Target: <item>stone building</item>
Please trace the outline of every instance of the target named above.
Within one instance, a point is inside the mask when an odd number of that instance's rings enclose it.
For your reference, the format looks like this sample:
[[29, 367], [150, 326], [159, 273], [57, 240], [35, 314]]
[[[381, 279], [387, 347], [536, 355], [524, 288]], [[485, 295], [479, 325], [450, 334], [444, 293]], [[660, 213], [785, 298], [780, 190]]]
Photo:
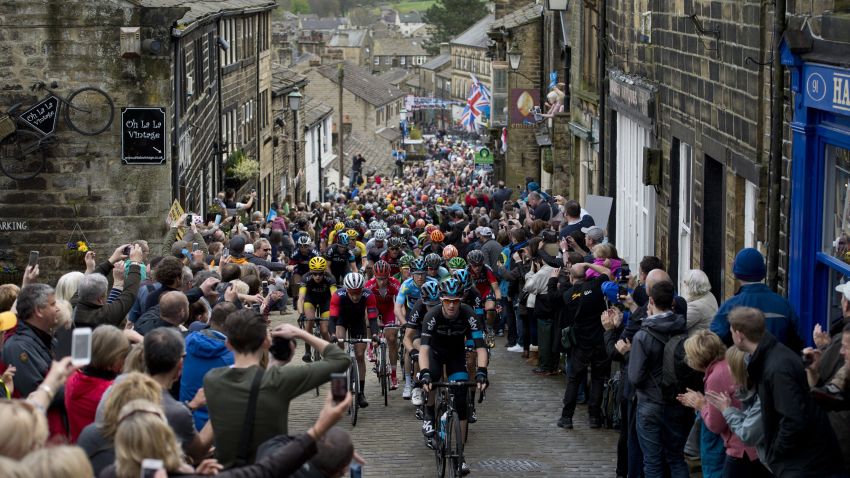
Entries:
[[299, 183], [305, 192], [304, 200], [308, 202], [319, 200], [326, 200], [326, 191], [332, 191], [338, 189], [338, 164], [336, 152], [333, 148], [333, 108], [314, 97], [306, 96], [304, 106], [303, 121], [304, 155], [304, 167], [299, 171], [301, 174]]
[[334, 33], [327, 45], [328, 51], [337, 51], [341, 52], [341, 59], [348, 61], [361, 66], [368, 66], [369, 64], [373, 40], [369, 29], [341, 29]]
[[[492, 89], [490, 61], [487, 55], [490, 41], [487, 33], [495, 19], [494, 13], [487, 15], [473, 25], [450, 42], [452, 99], [466, 104], [473, 74], [483, 84]], [[459, 122], [463, 111], [463, 106], [454, 106], [452, 112], [452, 118], [454, 122]]]
[[304, 176], [305, 158], [303, 128], [298, 126], [304, 124], [305, 103], [303, 92], [308, 83], [307, 77], [276, 63], [272, 68], [272, 81], [273, 153], [271, 158], [264, 158], [260, 165], [260, 180], [263, 193], [260, 197], [260, 204], [266, 211], [271, 202], [281, 202], [289, 195], [295, 202], [305, 200]]
[[379, 73], [393, 68], [412, 69], [420, 66], [425, 63], [431, 58], [423, 47], [421, 39], [415, 38], [380, 38], [374, 40], [372, 52], [371, 69], [373, 73]]
[[[343, 112], [347, 129], [350, 123], [351, 131], [362, 133], [363, 137], [373, 137], [376, 142], [390, 142], [386, 134], [386, 130], [394, 130], [398, 136], [399, 114], [403, 106], [405, 93], [397, 88], [387, 83], [363, 68], [347, 62], [314, 66], [305, 72], [311, 83], [307, 88], [308, 94], [335, 106], [338, 102], [338, 65], [344, 65], [343, 95]], [[333, 132], [339, 134], [338, 113], [334, 118]], [[378, 135], [381, 131], [385, 135]]]
[[[110, 0], [97, 3], [72, 0], [36, 2], [6, 1], [0, 38], [4, 59], [0, 66], [0, 110], [19, 102], [30, 106], [42, 97], [28, 88], [38, 80], [58, 81], [57, 93], [66, 97], [77, 88], [92, 86], [107, 92], [114, 105], [114, 121], [109, 129], [97, 136], [81, 136], [62, 123], [56, 126], [57, 143], [45, 151], [46, 167], [37, 177], [19, 182], [0, 175], [0, 206], [5, 211], [4, 218], [26, 225], [27, 232], [0, 232], [0, 248], [10, 264], [22, 268], [29, 250], [40, 250], [42, 274], [50, 281], [61, 271], [82, 267], [82, 255], [68, 254], [66, 242], [85, 239], [102, 255], [124, 241], [139, 238], [149, 239], [155, 248], [164, 232], [164, 220], [172, 199], [180, 199], [186, 208], [203, 214], [212, 195], [224, 185], [222, 162], [229, 148], [243, 147], [260, 155], [265, 128], [262, 112], [269, 113], [269, 101], [262, 101], [260, 90], [267, 80], [268, 11], [276, 6], [272, 0], [236, 0], [221, 4], [159, 0]], [[131, 139], [136, 124], [145, 129], [147, 137], [159, 136], [161, 149]], [[224, 133], [225, 107], [241, 135]], [[227, 39], [228, 49], [224, 50], [220, 39]]]
[[[448, 44], [442, 44], [440, 54], [420, 67], [419, 74], [420, 96], [442, 100], [451, 100], [451, 57]], [[445, 128], [447, 124], [451, 124], [451, 108], [446, 109], [430, 109], [417, 112], [417, 120], [428, 124], [433, 124], [441, 128]]]

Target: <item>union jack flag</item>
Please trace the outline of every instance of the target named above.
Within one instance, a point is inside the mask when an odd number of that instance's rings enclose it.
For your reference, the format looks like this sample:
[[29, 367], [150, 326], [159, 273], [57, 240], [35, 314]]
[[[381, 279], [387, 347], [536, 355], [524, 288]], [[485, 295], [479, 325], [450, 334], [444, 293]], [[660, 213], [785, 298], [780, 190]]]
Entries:
[[490, 93], [486, 86], [479, 81], [474, 75], [470, 74], [472, 80], [472, 84], [470, 88], [466, 105], [461, 118], [461, 122], [469, 132], [474, 132], [476, 128], [475, 126], [476, 122], [479, 118], [489, 118], [490, 114]]

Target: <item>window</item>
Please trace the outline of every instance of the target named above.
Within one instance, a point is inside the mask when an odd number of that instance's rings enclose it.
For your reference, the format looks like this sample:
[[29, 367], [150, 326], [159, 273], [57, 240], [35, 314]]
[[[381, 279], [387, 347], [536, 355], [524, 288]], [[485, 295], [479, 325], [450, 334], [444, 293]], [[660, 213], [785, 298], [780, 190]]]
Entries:
[[209, 85], [215, 84], [217, 77], [216, 64], [215, 60], [218, 49], [215, 39], [215, 35], [212, 31], [208, 33], [207, 43], [208, 65]]
[[269, 97], [269, 90], [263, 90], [259, 96], [259, 111], [260, 129], [264, 129], [268, 127], [270, 120], [270, 115], [269, 106], [270, 102]]
[[198, 37], [194, 42], [194, 53], [193, 62], [195, 77], [195, 84], [193, 101], [195, 100], [203, 94], [205, 85], [204, 62], [205, 56], [203, 48], [203, 37]]
[[598, 23], [598, 14], [589, 8], [583, 8], [583, 30], [582, 75], [582, 85], [586, 87], [594, 87], [597, 83], [597, 79], [598, 73], [597, 68], [598, 62], [597, 58], [598, 42], [596, 30]]
[[756, 204], [758, 199], [758, 189], [756, 185], [750, 181], [746, 181], [745, 184], [744, 221], [744, 247], [755, 247]]
[[180, 65], [183, 73], [180, 79], [181, 83], [179, 97], [181, 112], [181, 117], [185, 112], [188, 105], [187, 100], [193, 88], [191, 73], [187, 69], [187, 61], [186, 56], [188, 55], [188, 51], [184, 50], [182, 55], [180, 55]]
[[237, 52], [238, 48], [236, 21], [234, 18], [229, 18], [221, 21], [220, 34], [220, 38], [226, 42], [230, 46], [226, 50], [219, 48], [221, 61], [221, 66], [228, 66], [234, 63], [238, 60]]
[[492, 80], [493, 80], [491, 114], [492, 121], [494, 125], [502, 125], [507, 124], [508, 85], [508, 66], [507, 62], [493, 62], [492, 71], [493, 69]]
[[270, 36], [270, 14], [267, 12], [259, 14], [258, 19], [258, 34], [259, 50], [262, 52], [269, 50]]
[[406, 58], [405, 56], [401, 56], [400, 59], [400, 64], [401, 66], [405, 66], [406, 62]]
[[827, 168], [826, 172], [825, 197], [823, 225], [823, 249], [827, 254], [844, 256], [844, 251], [850, 250], [850, 208], [850, 150], [829, 144], [825, 148]]
[[374, 65], [376, 66], [380, 66], [380, 61], [381, 61], [379, 56], [375, 56], [374, 59]]

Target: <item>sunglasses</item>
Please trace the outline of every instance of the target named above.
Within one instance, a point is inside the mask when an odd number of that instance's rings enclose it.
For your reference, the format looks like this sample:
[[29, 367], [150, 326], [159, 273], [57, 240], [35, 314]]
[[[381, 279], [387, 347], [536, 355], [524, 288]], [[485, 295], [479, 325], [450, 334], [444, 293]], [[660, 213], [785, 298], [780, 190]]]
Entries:
[[441, 299], [444, 304], [452, 305], [456, 305], [460, 303], [462, 299], [456, 298], [443, 298]]

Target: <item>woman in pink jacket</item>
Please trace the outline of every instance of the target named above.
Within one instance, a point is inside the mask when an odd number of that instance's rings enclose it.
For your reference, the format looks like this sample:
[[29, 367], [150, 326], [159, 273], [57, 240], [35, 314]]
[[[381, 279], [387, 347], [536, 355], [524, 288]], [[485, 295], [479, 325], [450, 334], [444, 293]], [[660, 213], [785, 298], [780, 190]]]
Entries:
[[[760, 462], [755, 448], [744, 444], [741, 440], [729, 427], [721, 412], [707, 403], [703, 394], [696, 391], [689, 390], [678, 397], [681, 403], [699, 411], [703, 422], [710, 431], [721, 436], [725, 445], [726, 457], [723, 472], [724, 478], [744, 477], [748, 478], [773, 476]], [[701, 330], [696, 332], [684, 342], [687, 363], [691, 368], [704, 373], [704, 388], [706, 392], [724, 393], [734, 397], [738, 387], [733, 379], [725, 357], [726, 348], [717, 335], [707, 330]], [[740, 401], [733, 399], [733, 406], [741, 407]]]

